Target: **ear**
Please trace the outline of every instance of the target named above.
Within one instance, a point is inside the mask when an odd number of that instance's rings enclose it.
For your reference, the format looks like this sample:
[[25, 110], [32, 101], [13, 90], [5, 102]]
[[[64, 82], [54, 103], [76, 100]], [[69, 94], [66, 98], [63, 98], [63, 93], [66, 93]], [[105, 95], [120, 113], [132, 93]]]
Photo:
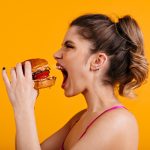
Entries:
[[100, 69], [107, 60], [107, 55], [104, 53], [101, 52], [97, 53], [94, 55], [90, 64], [90, 70], [95, 71]]

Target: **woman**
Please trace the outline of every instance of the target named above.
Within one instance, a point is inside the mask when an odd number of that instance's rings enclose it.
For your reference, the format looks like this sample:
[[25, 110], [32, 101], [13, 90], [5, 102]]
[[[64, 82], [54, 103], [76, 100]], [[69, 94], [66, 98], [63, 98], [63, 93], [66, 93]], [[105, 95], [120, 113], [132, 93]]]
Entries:
[[101, 14], [88, 14], [79, 17], [72, 22], [64, 39], [61, 49], [54, 54], [54, 58], [56, 59], [58, 68], [62, 71], [64, 78], [62, 85], [66, 96], [69, 97], [82, 93], [87, 103], [87, 109], [82, 110], [76, 114], [59, 130], [40, 144], [39, 143], [36, 127], [34, 113], [34, 106], [37, 95], [37, 91], [33, 87], [31, 68], [30, 62], [26, 62], [25, 67], [25, 74], [23, 74], [20, 62], [16, 65], [16, 69], [11, 69], [11, 83], [8, 79], [5, 68], [3, 70], [2, 74], [10, 100], [14, 109], [14, 113], [16, 122], [16, 146], [17, 150], [58, 150], [62, 149], [69, 150], [138, 150], [138, 127], [137, 122], [133, 114], [119, 102], [115, 94], [115, 88], [117, 87], [120, 95], [130, 97], [134, 97], [133, 90], [141, 85], [147, 77], [148, 71], [148, 65], [144, 55], [143, 40], [142, 34], [136, 21], [129, 16], [125, 16], [119, 19], [117, 23], [113, 22], [108, 16]]

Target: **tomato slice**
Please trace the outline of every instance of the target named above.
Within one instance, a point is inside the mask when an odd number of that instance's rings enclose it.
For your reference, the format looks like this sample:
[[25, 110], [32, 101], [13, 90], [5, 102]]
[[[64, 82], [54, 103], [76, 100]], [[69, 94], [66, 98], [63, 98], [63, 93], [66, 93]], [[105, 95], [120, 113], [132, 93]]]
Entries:
[[48, 70], [46, 70], [37, 74], [35, 74], [33, 78], [36, 79], [43, 79], [49, 76], [50, 71]]

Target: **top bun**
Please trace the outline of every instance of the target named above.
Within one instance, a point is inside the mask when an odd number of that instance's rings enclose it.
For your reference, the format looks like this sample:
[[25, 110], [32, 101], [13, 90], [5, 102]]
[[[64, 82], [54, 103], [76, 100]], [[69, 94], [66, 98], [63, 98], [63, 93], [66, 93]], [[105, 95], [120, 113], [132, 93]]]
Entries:
[[30, 59], [26, 61], [30, 61], [31, 63], [32, 68], [35, 69], [43, 66], [48, 65], [48, 61], [44, 59], [37, 58], [35, 59]]
[[[44, 59], [38, 58], [34, 58], [36, 59], [29, 59], [25, 61], [30, 61], [32, 69], [32, 72], [35, 72], [38, 68], [43, 67], [49, 66], [48, 65], [48, 61]], [[23, 66], [25, 62], [24, 60], [23, 64]]]

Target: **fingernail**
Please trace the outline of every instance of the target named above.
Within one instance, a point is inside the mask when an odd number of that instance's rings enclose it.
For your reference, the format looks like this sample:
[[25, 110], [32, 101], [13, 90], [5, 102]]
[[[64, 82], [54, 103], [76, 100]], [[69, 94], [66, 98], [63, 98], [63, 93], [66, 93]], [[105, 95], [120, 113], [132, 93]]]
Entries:
[[2, 70], [5, 70], [7, 68], [3, 67]]

